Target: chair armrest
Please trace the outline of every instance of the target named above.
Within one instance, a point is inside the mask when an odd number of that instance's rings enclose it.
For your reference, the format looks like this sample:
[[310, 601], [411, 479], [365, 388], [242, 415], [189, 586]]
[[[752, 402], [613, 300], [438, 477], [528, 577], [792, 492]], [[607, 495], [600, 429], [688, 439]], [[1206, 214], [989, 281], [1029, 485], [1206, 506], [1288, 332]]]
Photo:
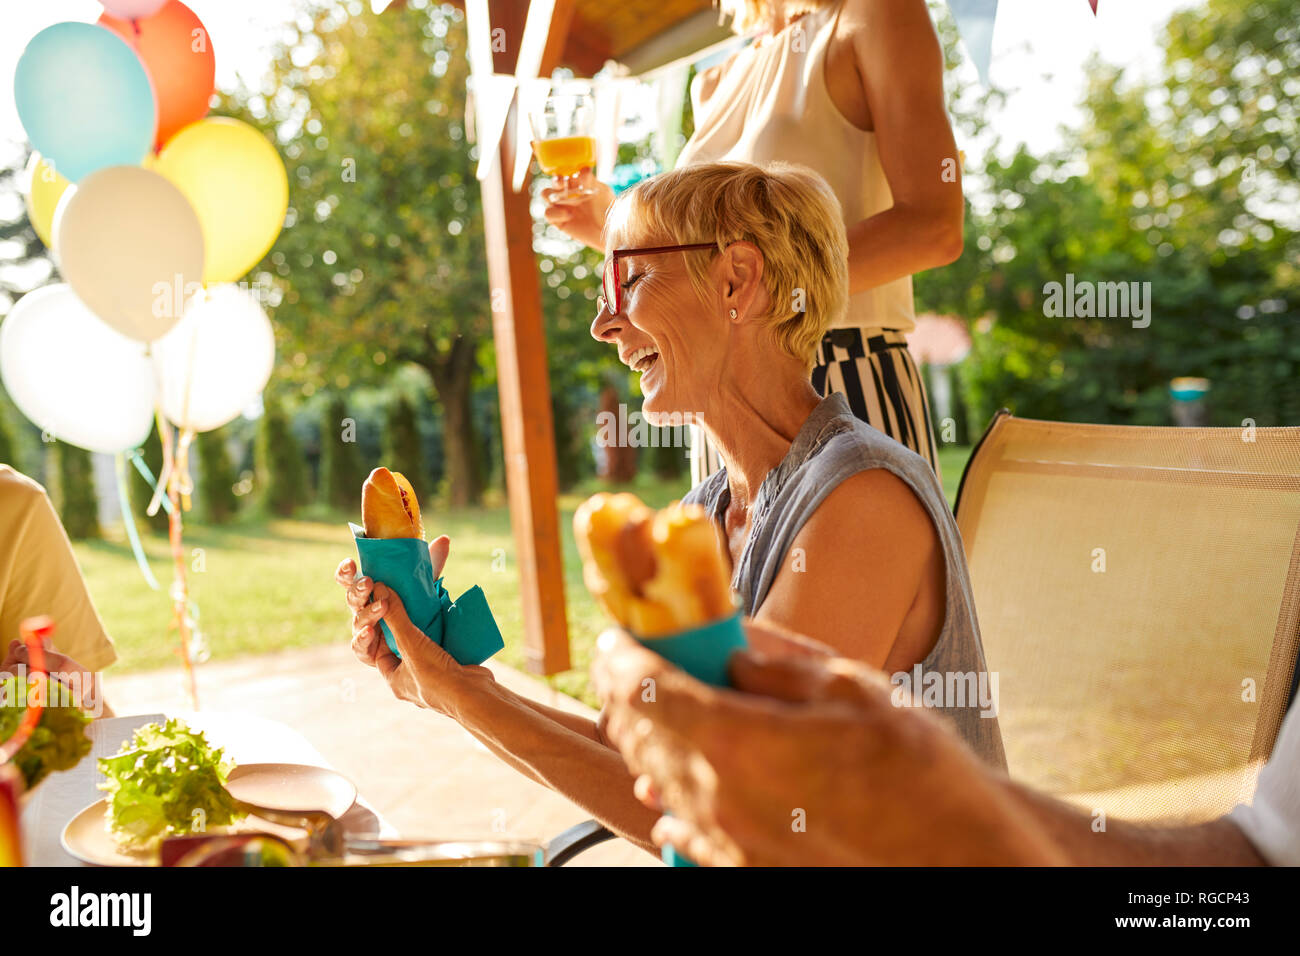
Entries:
[[614, 838], [615, 834], [592, 818], [564, 831], [546, 844], [545, 850], [546, 866], [551, 867], [563, 866], [579, 854], [599, 844]]

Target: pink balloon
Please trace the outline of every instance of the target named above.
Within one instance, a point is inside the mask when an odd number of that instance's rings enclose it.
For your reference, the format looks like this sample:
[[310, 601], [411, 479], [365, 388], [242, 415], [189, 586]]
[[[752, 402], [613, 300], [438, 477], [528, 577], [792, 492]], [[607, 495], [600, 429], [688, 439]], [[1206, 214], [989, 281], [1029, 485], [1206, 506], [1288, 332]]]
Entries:
[[137, 19], [149, 17], [155, 14], [166, 4], [167, 0], [101, 0], [102, 5], [108, 14], [123, 19]]

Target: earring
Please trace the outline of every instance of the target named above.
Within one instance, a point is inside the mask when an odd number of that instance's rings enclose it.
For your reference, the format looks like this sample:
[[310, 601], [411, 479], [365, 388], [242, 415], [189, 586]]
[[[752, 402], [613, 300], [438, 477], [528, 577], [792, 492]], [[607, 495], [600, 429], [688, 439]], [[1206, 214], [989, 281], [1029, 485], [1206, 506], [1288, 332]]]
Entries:
[[737, 309], [733, 308], [729, 310], [729, 315], [731, 319], [736, 319], [738, 314]]

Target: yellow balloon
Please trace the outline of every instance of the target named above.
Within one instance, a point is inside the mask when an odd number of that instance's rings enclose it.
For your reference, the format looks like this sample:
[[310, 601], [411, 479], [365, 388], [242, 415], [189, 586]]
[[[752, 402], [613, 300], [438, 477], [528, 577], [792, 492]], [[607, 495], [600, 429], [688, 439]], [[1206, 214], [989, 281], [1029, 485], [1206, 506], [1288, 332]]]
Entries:
[[47, 247], [52, 248], [52, 225], [55, 211], [60, 199], [71, 184], [37, 153], [33, 152], [27, 168], [30, 186], [24, 198], [29, 219], [38, 236]]
[[277, 149], [259, 132], [244, 122], [228, 117], [209, 117], [186, 126], [176, 134], [147, 167], [159, 172], [177, 186], [195, 208], [202, 229], [206, 253], [204, 283], [236, 282], [266, 254], [281, 231], [288, 205], [288, 180]]

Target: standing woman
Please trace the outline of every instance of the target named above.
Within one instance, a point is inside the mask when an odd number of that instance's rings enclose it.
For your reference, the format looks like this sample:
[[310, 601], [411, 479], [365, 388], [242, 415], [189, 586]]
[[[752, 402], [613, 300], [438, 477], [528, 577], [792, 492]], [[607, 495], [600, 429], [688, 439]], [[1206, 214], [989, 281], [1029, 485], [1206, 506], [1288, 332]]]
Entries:
[[[827, 180], [839, 199], [849, 238], [849, 309], [823, 340], [811, 381], [820, 394], [844, 393], [855, 415], [923, 456], [938, 473], [937, 453], [923, 383], [903, 336], [915, 326], [911, 275], [952, 262], [961, 255], [964, 207], [957, 150], [944, 103], [942, 51], [924, 0], [719, 0], [737, 34], [763, 30], [757, 39], [721, 64], [697, 74], [691, 88], [696, 130], [679, 155], [678, 166], [729, 159], [761, 164], [774, 160], [806, 165]], [[603, 249], [601, 232], [613, 192], [584, 171], [583, 181], [597, 190], [591, 195], [566, 200], [545, 189], [546, 220], [590, 247]], [[691, 480], [696, 484], [723, 466], [716, 452], [694, 428]]]

